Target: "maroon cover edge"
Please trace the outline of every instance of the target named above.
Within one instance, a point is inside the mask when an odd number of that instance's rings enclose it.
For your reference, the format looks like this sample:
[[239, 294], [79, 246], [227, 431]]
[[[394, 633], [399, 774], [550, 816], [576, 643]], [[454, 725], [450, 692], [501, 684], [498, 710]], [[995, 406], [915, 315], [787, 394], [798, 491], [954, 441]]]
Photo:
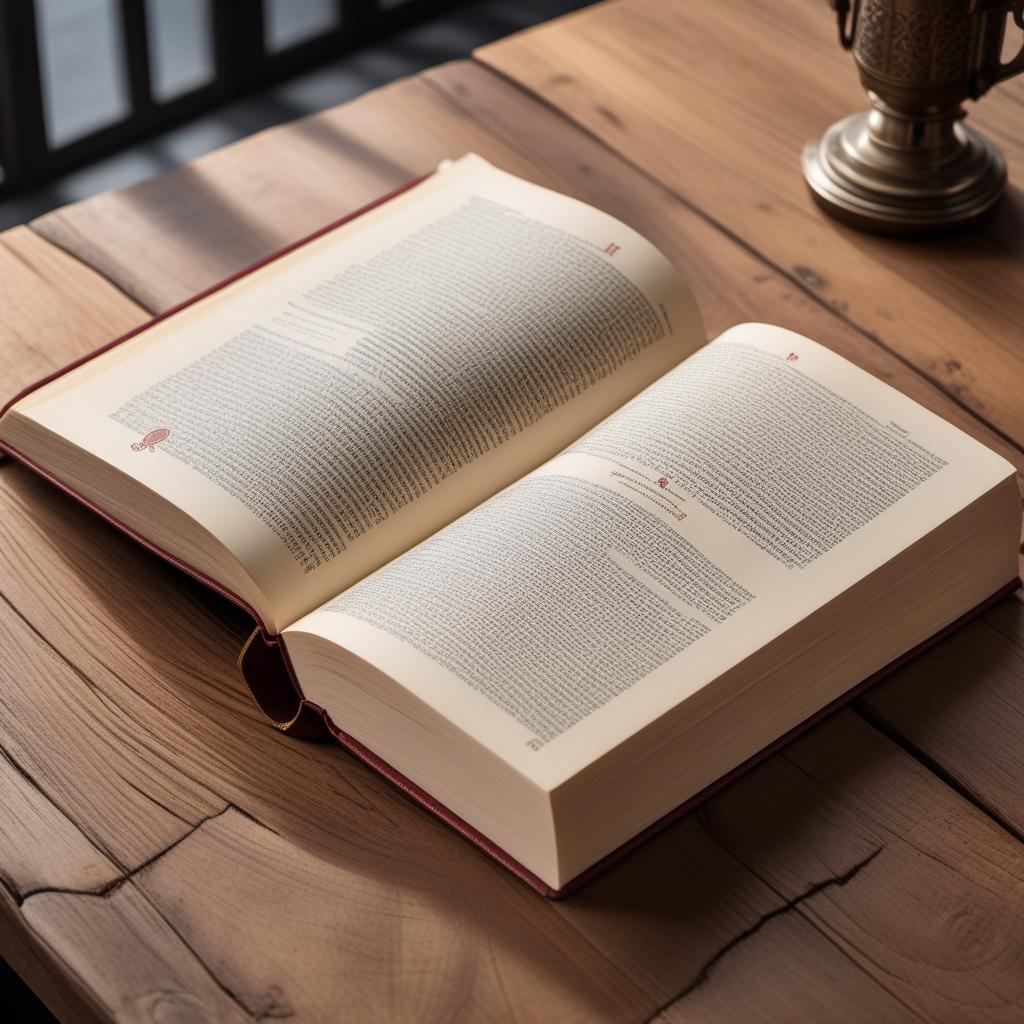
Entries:
[[[546, 898], [561, 899], [571, 894], [665, 828], [722, 790], [815, 725], [842, 708], [862, 693], [987, 610], [1022, 585], [1022, 581], [1016, 577], [970, 610], [850, 689], [705, 788], [663, 816], [558, 889], [550, 886], [476, 829], [354, 738], [337, 727], [323, 708], [303, 699], [303, 706], [321, 717], [331, 735], [361, 761]], [[280, 644], [292, 685], [300, 692], [285, 646]]]

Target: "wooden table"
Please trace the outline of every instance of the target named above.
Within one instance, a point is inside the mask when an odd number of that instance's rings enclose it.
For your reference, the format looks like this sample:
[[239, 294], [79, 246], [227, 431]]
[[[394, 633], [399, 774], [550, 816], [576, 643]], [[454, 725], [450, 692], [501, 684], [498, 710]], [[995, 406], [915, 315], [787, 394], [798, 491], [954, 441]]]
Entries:
[[[1013, 597], [776, 756], [566, 902], [545, 902], [335, 747], [289, 740], [263, 725], [232, 666], [248, 622], [13, 463], [0, 465], [0, 904], [0, 950], [64, 1020], [187, 1021], [511, 1020], [522, 1021], [1022, 1021], [1024, 1013], [1024, 601]], [[813, 208], [798, 172], [802, 141], [863, 101], [849, 59], [835, 44], [833, 18], [823, 3], [621, 0], [550, 24], [306, 120], [264, 133], [134, 188], [82, 202], [0, 236], [0, 369], [6, 392], [448, 157], [473, 149], [499, 165], [608, 209], [657, 242], [694, 284], [712, 336], [734, 322], [765, 318], [813, 336], [939, 412], [1024, 467], [1024, 198], [1016, 185], [984, 230], [939, 242], [885, 242], [836, 226]], [[1023, 82], [1000, 87], [970, 117], [1004, 147], [1014, 182], [1024, 181]]]

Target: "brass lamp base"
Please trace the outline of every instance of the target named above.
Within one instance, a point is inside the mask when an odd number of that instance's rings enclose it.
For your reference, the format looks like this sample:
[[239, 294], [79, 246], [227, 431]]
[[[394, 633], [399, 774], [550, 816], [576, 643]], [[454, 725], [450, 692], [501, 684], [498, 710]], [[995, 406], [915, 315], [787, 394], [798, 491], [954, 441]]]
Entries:
[[830, 215], [861, 228], [887, 234], [918, 235], [967, 226], [978, 221], [996, 204], [1004, 189], [1007, 175], [1004, 162], [996, 147], [976, 131], [963, 124], [960, 105], [922, 115], [907, 115], [890, 107], [871, 92], [872, 110], [836, 122], [822, 136], [806, 144], [802, 159], [804, 175], [816, 200]]

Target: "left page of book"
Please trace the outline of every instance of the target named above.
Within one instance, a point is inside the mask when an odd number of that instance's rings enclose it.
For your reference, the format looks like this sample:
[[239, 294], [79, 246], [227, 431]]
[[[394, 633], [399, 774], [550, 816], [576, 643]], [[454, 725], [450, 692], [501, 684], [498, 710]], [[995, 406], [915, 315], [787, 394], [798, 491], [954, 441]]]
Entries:
[[[163, 497], [229, 548], [257, 586], [266, 625], [278, 630], [541, 464], [704, 343], [700, 316], [689, 290], [665, 258], [639, 234], [604, 213], [495, 169], [477, 156], [466, 156], [395, 199], [239, 280], [42, 389], [15, 407], [21, 414]], [[106, 509], [132, 525], [131, 508]]]

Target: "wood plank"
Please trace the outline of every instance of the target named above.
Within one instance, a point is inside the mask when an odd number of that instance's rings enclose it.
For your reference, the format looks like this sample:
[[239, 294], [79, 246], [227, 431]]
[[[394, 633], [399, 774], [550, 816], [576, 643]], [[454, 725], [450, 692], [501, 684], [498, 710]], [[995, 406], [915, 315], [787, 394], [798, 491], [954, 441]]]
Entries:
[[106, 896], [65, 893], [39, 893], [22, 905], [22, 914], [33, 935], [48, 946], [79, 985], [83, 1003], [99, 1006], [102, 1019], [132, 1024], [157, 1021], [216, 1021], [225, 1024], [250, 1024], [255, 1016], [216, 980], [146, 898], [129, 881]]
[[[30, 580], [35, 601], [60, 588], [67, 562], [59, 559], [40, 573], [34, 555], [41, 528], [50, 531], [50, 542], [69, 539], [67, 519], [57, 514], [42, 518], [21, 506], [23, 529], [16, 528], [14, 510], [3, 531], [4, 573], [0, 588], [0, 653], [6, 672], [0, 699], [0, 799], [3, 803], [5, 826], [0, 842], [1, 874], [16, 898], [43, 887], [91, 887], [117, 876], [123, 863], [138, 863], [163, 850], [201, 818], [224, 804], [179, 772], [146, 793], [147, 766], [138, 759], [141, 740], [136, 722], [103, 700], [74, 666], [61, 658], [11, 601], [11, 582], [19, 577]], [[90, 350], [146, 318], [147, 312], [86, 266], [22, 227], [0, 235], [0, 292], [5, 303], [0, 345], [0, 363], [14, 389]], [[103, 567], [92, 565], [88, 585], [75, 595], [79, 605], [95, 605], [105, 586]], [[0, 465], [0, 489], [5, 500], [15, 501], [9, 483], [30, 478], [19, 466]], [[37, 479], [31, 484], [49, 500], [53, 491]], [[65, 624], [74, 622], [74, 607], [69, 604]], [[91, 646], [94, 637], [84, 634], [79, 643]], [[64, 806], [74, 807], [74, 819], [63, 812]]]
[[[0, 834], [0, 952], [31, 984], [62, 1021], [97, 1021], [108, 1017], [83, 990], [64, 958], [26, 927], [20, 904], [33, 893], [65, 889], [102, 889], [120, 878], [122, 868], [87, 837], [91, 831], [125, 858], [158, 853], [190, 828], [172, 815], [157, 812], [138, 786], [147, 766], [136, 765], [138, 746], [130, 740], [115, 757], [98, 741], [105, 731], [127, 738], [125, 722], [83, 685], [84, 679], [52, 650], [5, 599], [0, 602], [0, 650], [5, 670], [0, 731], [0, 807], [5, 825]], [[137, 324], [147, 312], [90, 269], [21, 227], [0, 235], [0, 297], [4, 310], [0, 364], [5, 384], [12, 392]], [[0, 541], [5, 561], [1, 592], [10, 578], [27, 534], [8, 528]], [[6, 464], [0, 468], [0, 489], [22, 470]], [[70, 819], [60, 806], [63, 799], [73, 806], [78, 820]], [[58, 519], [52, 527], [59, 536], [65, 533], [66, 522]]]
[[[698, 1024], [709, 1021], [734, 1024], [785, 1021], [789, 1024], [844, 1024], [849, 1021], [904, 1022], [910, 1016], [906, 1007], [882, 988], [867, 991], [861, 981], [859, 968], [842, 954], [804, 916], [784, 912], [768, 920], [748, 937], [737, 937], [737, 944], [691, 983], [693, 987], [676, 998], [651, 1019], [652, 1024]], [[785, 987], [778, 984], [780, 974], [788, 979]], [[714, 984], [708, 983], [713, 973]]]
[[[196, 779], [174, 742], [183, 730], [171, 720], [154, 720], [145, 702], [131, 687], [139, 671], [126, 664], [123, 691], [134, 699], [116, 703], [103, 696], [79, 662], [72, 662], [42, 636], [58, 615], [65, 619], [64, 629], [73, 636], [87, 622], [88, 630], [77, 634], [79, 649], [91, 649], [93, 657], [104, 657], [110, 643], [105, 603], [95, 598], [95, 588], [109, 583], [110, 571], [96, 563], [90, 576], [69, 575], [64, 551], [57, 545], [44, 546], [46, 525], [66, 535], [67, 517], [56, 518], [49, 504], [55, 496], [45, 493], [49, 513], [35, 517], [9, 504], [3, 539], [6, 557], [0, 604], [0, 656], [6, 669], [1, 701], [0, 742], [9, 760], [8, 776], [15, 767], [72, 820], [91, 843], [117, 866], [135, 866], [158, 854], [206, 816], [223, 808], [225, 801]], [[13, 487], [30, 475], [18, 465], [0, 466], [0, 500], [11, 499]], [[168, 693], [152, 695], [152, 705], [169, 704]], [[30, 481], [35, 488], [50, 492], [41, 481]], [[57, 556], [46, 563], [45, 550]], [[36, 609], [46, 609], [35, 619]]]
[[888, 685], [881, 685], [857, 701], [857, 706], [871, 721], [951, 777], [955, 784], [983, 804], [1016, 835], [1024, 837], [1024, 743], [1021, 731], [1024, 703], [1024, 598], [1020, 591], [1011, 599], [1003, 602], [961, 632], [955, 644], [942, 644], [912, 662]]
[[837, 46], [834, 14], [816, 0], [722, 3], [711, 0], [616, 0], [551, 22], [478, 50], [476, 58], [550, 104], [672, 189], [675, 194], [758, 252], [804, 290], [923, 371], [1019, 445], [1024, 441], [1024, 351], [1018, 341], [1024, 318], [1021, 225], [1024, 220], [1024, 148], [1018, 128], [1024, 78], [1001, 85], [971, 109], [971, 121], [997, 138], [1009, 159], [1012, 187], [997, 216], [978, 231], [940, 240], [909, 242], [881, 239], [837, 225], [814, 206], [801, 175], [799, 159], [803, 143], [840, 117], [866, 107], [850, 56]]
[[410, 167], [429, 169], [439, 158], [416, 159], [411, 150], [405, 162], [394, 162], [368, 145], [345, 124], [347, 118], [329, 111], [252, 135], [151, 180], [67, 206], [31, 222], [32, 230], [90, 265], [152, 312], [164, 311], [256, 261], [376, 198], [421, 172]]
[[3, 311], [0, 377], [3, 387], [0, 404], [31, 383], [128, 330], [147, 318], [146, 311], [99, 275], [23, 226], [0, 233], [0, 307]]
[[67, 974], [60, 959], [35, 935], [26, 928], [15, 900], [5, 888], [0, 887], [0, 955], [33, 989], [53, 1014], [64, 1024], [104, 1024], [109, 1018], [86, 994], [73, 978]]

